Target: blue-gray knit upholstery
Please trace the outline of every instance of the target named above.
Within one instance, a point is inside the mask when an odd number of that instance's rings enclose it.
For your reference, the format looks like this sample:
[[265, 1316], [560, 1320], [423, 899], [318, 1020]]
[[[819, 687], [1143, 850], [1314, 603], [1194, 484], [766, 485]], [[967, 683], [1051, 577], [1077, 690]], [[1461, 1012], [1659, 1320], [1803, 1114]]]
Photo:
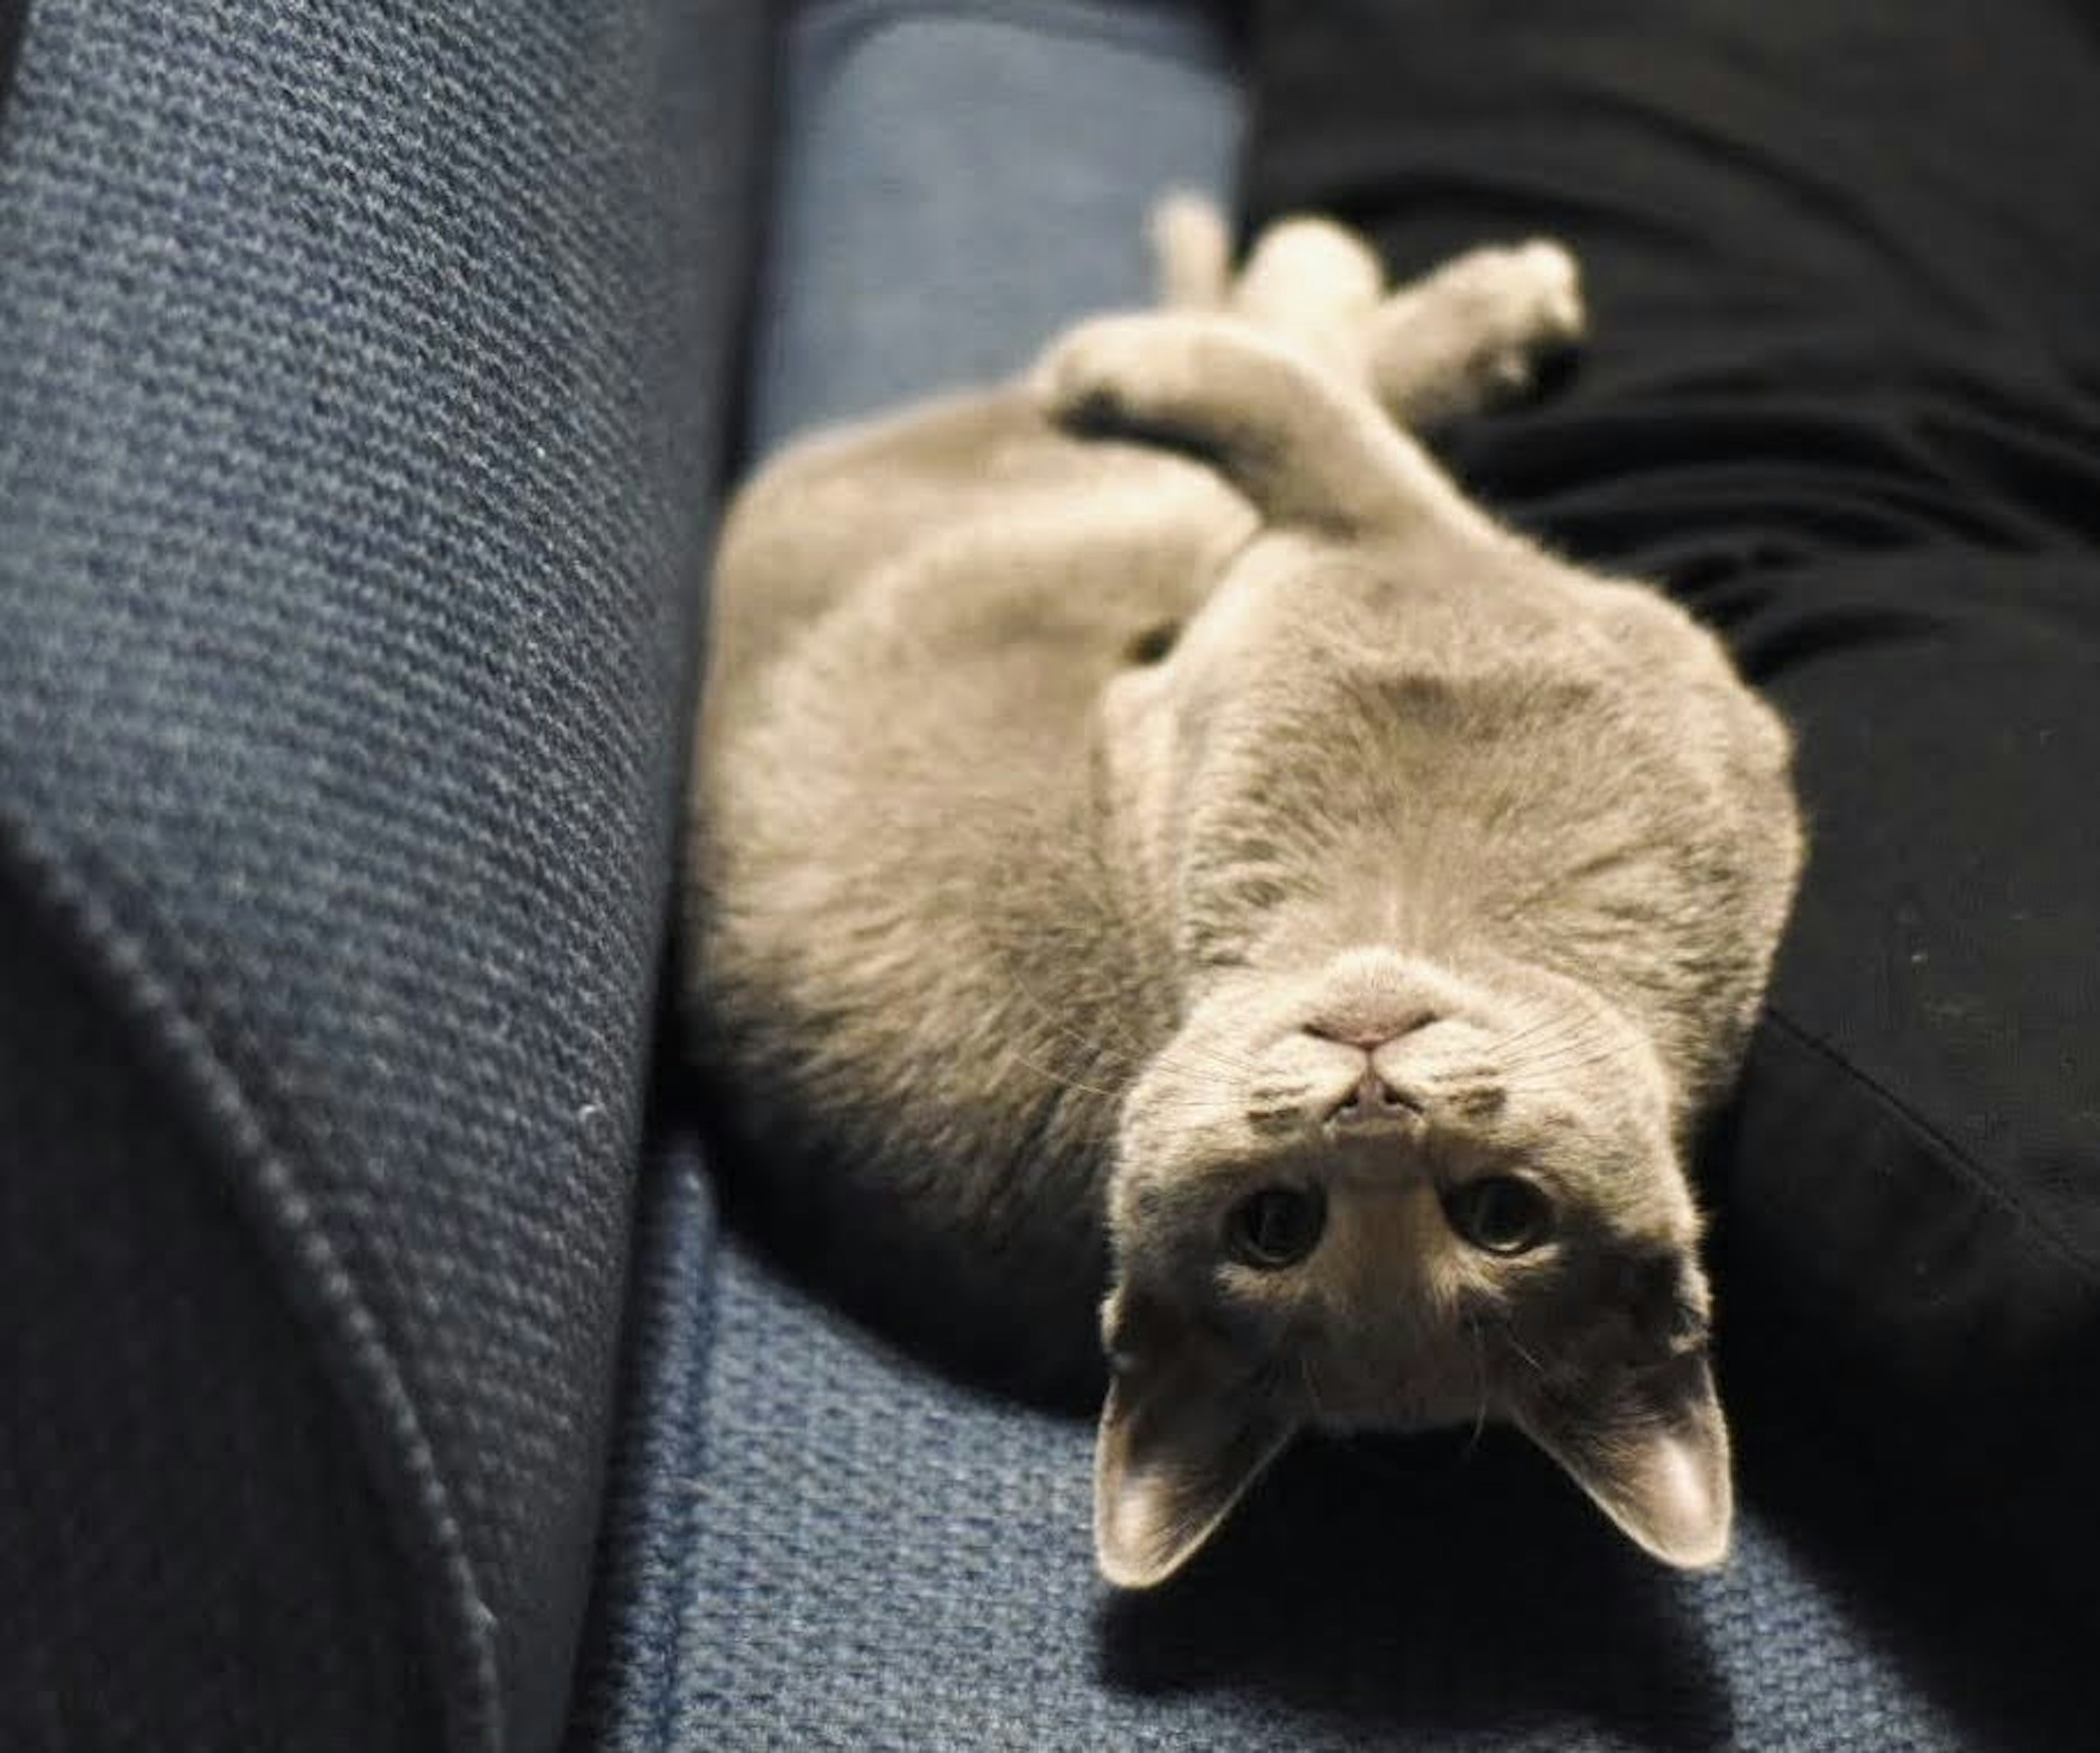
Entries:
[[[1762, 1753], [1954, 1753], [2080, 1745], [2086, 1711], [2066, 1698], [2062, 1676], [2027, 1673], [2001, 1604], [1969, 1603], [1973, 1641], [1956, 1649], [1890, 1608], [1890, 1579], [1857, 1574], [1781, 1509], [1753, 1501], [1730, 1566], [1710, 1578], [1674, 1577], [1641, 1558], [1549, 1466], [1513, 1440], [1336, 1448], [1294, 1456], [1264, 1483], [1219, 1545], [1159, 1595], [1116, 1600], [1094, 1577], [1090, 1539], [1090, 1428], [1067, 1418], [985, 1399], [939, 1378], [776, 1275], [736, 1239], [713, 1251], [708, 1185], [689, 1147], [676, 1146], [650, 1187], [640, 1276], [643, 1356], [631, 1388], [633, 1495], [624, 1510], [624, 1609], [612, 1631], [621, 1683], [585, 1744], [619, 1753], [1026, 1750], [1492, 1750], [1499, 1753], [1696, 1749]], [[1921, 1553], [1901, 1587], [1933, 1589], [1931, 1555]]]
[[126, 0], [37, 0], [0, 122], [0, 1745], [10, 1748], [545, 1748], [561, 1733], [593, 1549], [704, 535], [763, 67], [760, 7], [735, 0], [466, 0], [430, 8], [228, 0], [202, 11]]
[[[1190, 1573], [1155, 1596], [1116, 1599], [1095, 1579], [1089, 1537], [1091, 1431], [1083, 1422], [986, 1398], [942, 1379], [775, 1272], [742, 1236], [717, 1240], [702, 1154], [674, 1119], [646, 1180], [621, 1453], [590, 1699], [575, 1746], [644, 1753], [690, 1749], [1729, 1749], [1871, 1753], [2076, 1744], [2084, 1714], [2059, 1675], [2037, 1668], [2002, 1601], [1947, 1601], [1933, 1550], [1887, 1551], [1879, 1521], [1895, 1482], [1864, 1478], [1816, 1430], [1786, 1428], [1783, 1381], [1741, 1434], [1746, 1500], [1736, 1557], [1718, 1576], [1673, 1577], [1635, 1554], [1549, 1465], [1513, 1440], [1325, 1448], [1287, 1460]], [[1233, 133], [1233, 80], [1215, 37], [1158, 11], [1118, 14], [1056, 0], [828, 0], [793, 37], [764, 345], [750, 415], [764, 443], [911, 390], [1012, 364], [1065, 315], [1144, 294], [1137, 219], [1161, 181], [1221, 182]], [[1114, 131], [1092, 120], [1107, 103], [1125, 118]]]

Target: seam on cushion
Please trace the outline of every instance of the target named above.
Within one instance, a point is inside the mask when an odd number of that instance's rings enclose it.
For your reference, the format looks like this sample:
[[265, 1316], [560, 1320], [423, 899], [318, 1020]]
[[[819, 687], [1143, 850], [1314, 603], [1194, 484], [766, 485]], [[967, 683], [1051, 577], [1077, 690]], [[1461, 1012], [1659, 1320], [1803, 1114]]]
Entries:
[[1777, 1009], [1767, 1004], [1765, 1016], [1798, 1044], [1829, 1062], [1865, 1090], [1890, 1115], [1930, 1146], [1977, 1194], [2023, 1226], [2061, 1262], [2074, 1269], [2089, 1284], [2100, 1284], [2100, 1262], [2089, 1257], [2040, 1218], [1984, 1169], [1977, 1159], [1886, 1086], [1840, 1050], [1801, 1026]]
[[[673, 1473], [683, 1484], [666, 1520], [673, 1537], [673, 1597], [668, 1657], [658, 1676], [649, 1718], [654, 1733], [653, 1748], [672, 1748], [679, 1702], [678, 1670], [695, 1614], [694, 1558], [700, 1548], [699, 1529], [703, 1496], [697, 1478], [685, 1480], [686, 1468], [673, 1465]], [[685, 1394], [673, 1421], [674, 1460], [687, 1462], [695, 1475], [704, 1432], [708, 1371], [714, 1335], [713, 1312], [719, 1297], [719, 1273], [705, 1275], [704, 1308], [686, 1308], [676, 1272], [667, 1272], [662, 1297], [691, 1321], [690, 1358], [682, 1372]], [[673, 1174], [676, 1181], [692, 1183], [693, 1196], [701, 1198], [697, 1169], [682, 1164]], [[687, 1202], [683, 1189], [674, 1191], [665, 1202], [680, 1206]], [[695, 1213], [682, 1212], [672, 1220], [684, 1228], [695, 1219]], [[719, 1227], [712, 1230], [713, 1246], [720, 1246]]]
[[443, 1480], [403, 1375], [371, 1312], [318, 1222], [288, 1159], [276, 1152], [240, 1083], [137, 940], [106, 904], [16, 811], [0, 807], [0, 860], [20, 874], [24, 892], [117, 1004], [146, 1061], [158, 1064], [201, 1102], [202, 1131], [217, 1143], [228, 1191], [288, 1305], [304, 1322], [320, 1349], [323, 1377], [332, 1384], [363, 1444], [366, 1468], [417, 1583], [433, 1584], [443, 1611], [433, 1613], [423, 1587], [412, 1589], [408, 1606], [438, 1642], [439, 1703], [449, 1746], [495, 1753], [503, 1744], [492, 1636], [494, 1617], [483, 1601]]

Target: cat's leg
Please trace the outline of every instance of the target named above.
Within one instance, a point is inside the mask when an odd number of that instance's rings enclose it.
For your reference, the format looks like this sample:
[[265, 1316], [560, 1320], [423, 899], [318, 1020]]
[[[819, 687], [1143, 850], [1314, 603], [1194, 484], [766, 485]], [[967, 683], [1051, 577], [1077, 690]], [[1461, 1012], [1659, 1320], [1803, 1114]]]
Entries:
[[1548, 240], [1471, 250], [1418, 280], [1389, 292], [1377, 255], [1356, 232], [1324, 218], [1287, 218], [1266, 228], [1238, 276], [1230, 274], [1224, 219], [1209, 203], [1182, 196], [1163, 202], [1154, 222], [1164, 298], [1170, 307], [1225, 309], [1292, 346], [1333, 374], [1367, 385], [1392, 418], [1405, 427], [1427, 426], [1512, 399], [1531, 388], [1541, 359], [1579, 341], [1585, 322], [1577, 266], [1567, 250]]
[[1369, 367], [1367, 341], [1386, 291], [1384, 272], [1375, 255], [1357, 236], [1336, 223], [1318, 218], [1282, 221], [1264, 231], [1230, 291], [1229, 306], [1234, 314], [1297, 347], [1326, 369], [1354, 381], [1362, 381]]
[[1514, 246], [1472, 250], [1396, 291], [1370, 316], [1363, 335], [1363, 354], [1372, 391], [1396, 421], [1407, 426], [1428, 425], [1511, 399], [1532, 389], [1541, 360], [1574, 345], [1583, 335], [1585, 319], [1577, 264], [1565, 248], [1546, 240]]
[[1176, 192], [1162, 199], [1152, 211], [1149, 232], [1155, 266], [1159, 305], [1168, 309], [1214, 310], [1224, 306], [1233, 277], [1231, 233], [1222, 209], [1206, 196]]
[[1173, 311], [1098, 318], [1077, 326], [1051, 348], [1036, 372], [1033, 388], [1048, 416], [1076, 435], [1125, 438], [1185, 452], [1208, 463], [1249, 500], [1265, 522], [1350, 537], [1400, 533], [1431, 522], [1492, 543], [1506, 538], [1465, 499], [1418, 443], [1392, 424], [1365, 386], [1324, 370], [1298, 349], [1230, 314]]
[[1368, 245], [1343, 227], [1321, 218], [1299, 218], [1279, 222], [1265, 229], [1242, 268], [1233, 271], [1229, 227], [1219, 207], [1203, 197], [1176, 195], [1165, 198], [1154, 211], [1151, 229], [1162, 306], [1171, 310], [1229, 311], [1301, 350], [1335, 374], [1361, 381], [1367, 367], [1365, 346], [1370, 324], [1388, 290], [1383, 269]]

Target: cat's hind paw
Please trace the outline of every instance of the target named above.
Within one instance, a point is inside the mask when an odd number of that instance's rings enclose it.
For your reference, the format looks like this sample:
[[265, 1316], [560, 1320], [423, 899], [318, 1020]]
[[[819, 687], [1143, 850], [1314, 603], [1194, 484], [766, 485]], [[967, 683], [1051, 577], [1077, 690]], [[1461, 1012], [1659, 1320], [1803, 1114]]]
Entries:
[[1047, 418], [1064, 429], [1080, 437], [1171, 438], [1178, 409], [1199, 390], [1202, 368], [1197, 356], [1208, 328], [1205, 319], [1165, 312], [1107, 315], [1084, 321], [1066, 333], [1043, 355], [1030, 379], [1030, 390]]
[[1565, 247], [1548, 240], [1534, 240], [1516, 246], [1480, 248], [1462, 255], [1392, 294], [1372, 320], [1369, 350], [1373, 385], [1380, 400], [1402, 424], [1421, 424], [1502, 403], [1533, 390], [1543, 363], [1573, 348], [1584, 335], [1586, 320], [1577, 263]]

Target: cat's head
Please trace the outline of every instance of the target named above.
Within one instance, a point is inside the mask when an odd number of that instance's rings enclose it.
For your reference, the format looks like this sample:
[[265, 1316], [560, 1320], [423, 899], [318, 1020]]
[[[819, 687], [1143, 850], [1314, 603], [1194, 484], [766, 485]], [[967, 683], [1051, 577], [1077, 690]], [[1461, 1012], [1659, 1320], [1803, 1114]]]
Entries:
[[1160, 1582], [1199, 1549], [1267, 1463], [1299, 1431], [1409, 1431], [1499, 1419], [1533, 1438], [1640, 1546], [1674, 1566], [1708, 1566], [1725, 1555], [1732, 1517], [1728, 1440], [1707, 1363], [1708, 1293], [1695, 1253], [1699, 1223], [1675, 1151], [1663, 1071], [1640, 1033], [1573, 981], [1513, 975], [1464, 976], [1388, 949], [1363, 949], [1320, 957], [1293, 972], [1238, 975], [1210, 987], [1124, 1102], [1110, 1207], [1116, 1275], [1103, 1313], [1112, 1376], [1096, 1449], [1096, 1547], [1104, 1575], [1124, 1587]]

